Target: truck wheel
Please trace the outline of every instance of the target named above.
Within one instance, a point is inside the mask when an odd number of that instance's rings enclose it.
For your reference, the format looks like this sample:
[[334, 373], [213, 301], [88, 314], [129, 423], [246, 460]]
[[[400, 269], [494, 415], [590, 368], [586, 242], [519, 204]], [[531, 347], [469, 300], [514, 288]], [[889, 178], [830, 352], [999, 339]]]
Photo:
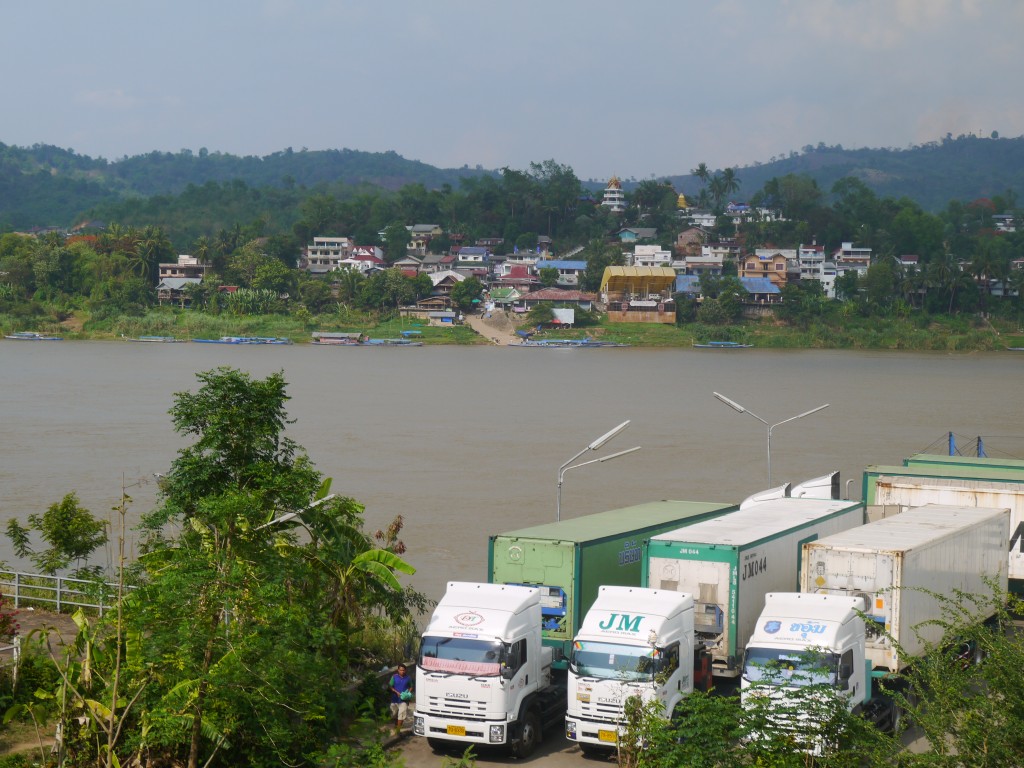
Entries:
[[540, 722], [538, 717], [535, 711], [531, 710], [525, 714], [522, 726], [519, 740], [513, 744], [512, 749], [513, 756], [519, 758], [525, 758], [530, 756], [534, 751], [542, 738]]
[[448, 746], [446, 742], [442, 740], [431, 738], [427, 738], [427, 742], [432, 751], [439, 754], [446, 752]]

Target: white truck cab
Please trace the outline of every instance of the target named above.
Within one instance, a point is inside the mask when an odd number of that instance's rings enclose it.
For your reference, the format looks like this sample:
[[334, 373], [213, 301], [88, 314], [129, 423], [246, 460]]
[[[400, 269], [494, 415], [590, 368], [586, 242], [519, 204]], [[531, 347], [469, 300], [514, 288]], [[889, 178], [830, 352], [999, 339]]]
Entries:
[[[741, 700], [744, 706], [751, 706], [754, 697], [767, 695], [776, 700], [788, 690], [815, 684], [826, 684], [844, 693], [849, 711], [863, 714], [880, 725], [892, 722], [893, 706], [889, 697], [879, 697], [868, 661], [865, 656], [866, 642], [865, 624], [862, 613], [866, 607], [862, 597], [804, 593], [767, 593], [763, 610], [746, 648], [741, 683]], [[813, 731], [810, 723], [801, 723], [800, 730]], [[789, 727], [780, 717], [780, 727]]]
[[614, 748], [623, 731], [625, 701], [636, 694], [645, 702], [659, 700], [665, 717], [669, 718], [680, 700], [694, 690], [694, 600], [691, 594], [635, 587], [602, 586], [573, 643], [569, 665], [566, 737], [580, 745], [585, 754]]
[[540, 591], [534, 587], [479, 583], [450, 582], [422, 637], [416, 682], [417, 702], [413, 733], [426, 737], [433, 748], [441, 748], [444, 742], [487, 745], [507, 745], [518, 756], [530, 754], [541, 739], [544, 726], [563, 717], [565, 704], [565, 687], [554, 685], [551, 675], [552, 650], [542, 646]]

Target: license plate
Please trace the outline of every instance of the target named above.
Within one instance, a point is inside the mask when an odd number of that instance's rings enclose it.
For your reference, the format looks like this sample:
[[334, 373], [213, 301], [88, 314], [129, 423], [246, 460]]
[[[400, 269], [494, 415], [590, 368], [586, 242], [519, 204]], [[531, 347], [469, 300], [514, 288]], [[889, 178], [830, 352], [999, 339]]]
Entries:
[[447, 725], [447, 735], [456, 736], [466, 736], [466, 728], [463, 726], [451, 725]]
[[617, 731], [613, 730], [598, 730], [598, 736], [600, 742], [617, 743]]

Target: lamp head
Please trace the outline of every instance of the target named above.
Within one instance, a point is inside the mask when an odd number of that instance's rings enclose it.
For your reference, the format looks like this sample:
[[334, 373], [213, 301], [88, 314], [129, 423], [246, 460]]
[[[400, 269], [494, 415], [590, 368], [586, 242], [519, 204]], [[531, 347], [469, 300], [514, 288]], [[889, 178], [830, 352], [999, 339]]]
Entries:
[[589, 450], [597, 450], [622, 431], [630, 424], [630, 420], [627, 420], [592, 442], [588, 447]]
[[730, 407], [740, 413], [745, 413], [747, 409], [729, 398], [717, 392], [713, 392], [714, 397]]

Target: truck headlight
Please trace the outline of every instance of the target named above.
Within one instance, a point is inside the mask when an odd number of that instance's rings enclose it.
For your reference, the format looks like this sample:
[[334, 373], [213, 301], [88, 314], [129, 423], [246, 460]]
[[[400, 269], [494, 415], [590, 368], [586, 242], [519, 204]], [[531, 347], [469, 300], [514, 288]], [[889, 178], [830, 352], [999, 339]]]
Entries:
[[505, 725], [491, 725], [489, 729], [489, 742], [495, 744], [501, 744], [505, 742]]
[[576, 740], [577, 736], [577, 725], [575, 721], [567, 719], [566, 722], [566, 738], [570, 740]]
[[423, 736], [425, 732], [424, 725], [424, 718], [421, 716], [416, 716], [414, 720], [413, 730], [414, 734], [418, 735]]

